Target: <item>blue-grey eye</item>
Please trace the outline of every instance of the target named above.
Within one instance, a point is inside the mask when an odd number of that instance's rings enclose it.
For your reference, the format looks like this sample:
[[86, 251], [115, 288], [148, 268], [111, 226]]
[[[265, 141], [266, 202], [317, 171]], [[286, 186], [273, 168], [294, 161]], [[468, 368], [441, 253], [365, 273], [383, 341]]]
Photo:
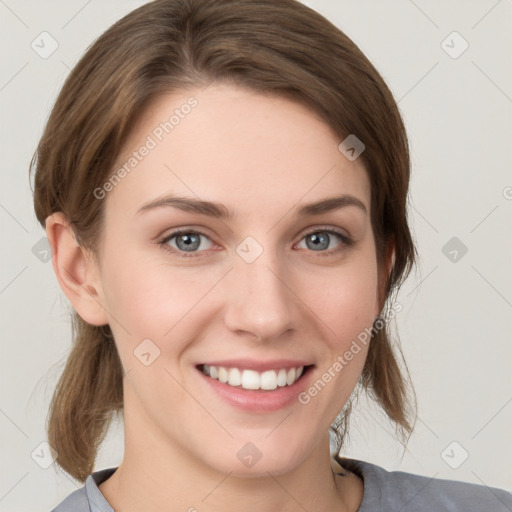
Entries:
[[344, 240], [342, 235], [333, 231], [328, 231], [324, 230], [322, 231], [318, 231], [306, 234], [304, 238], [302, 239], [306, 241], [306, 246], [307, 248], [317, 252], [320, 251], [324, 251], [328, 249], [334, 248], [329, 246], [333, 239], [334, 234], [334, 239], [337, 238], [343, 242]]
[[[202, 238], [208, 240], [207, 236], [191, 231], [189, 232], [181, 232], [175, 233], [171, 235], [167, 238], [165, 242], [172, 247], [176, 248], [181, 251], [188, 252], [194, 252], [200, 249], [205, 247], [201, 247], [201, 242]], [[175, 239], [175, 246], [170, 243]]]

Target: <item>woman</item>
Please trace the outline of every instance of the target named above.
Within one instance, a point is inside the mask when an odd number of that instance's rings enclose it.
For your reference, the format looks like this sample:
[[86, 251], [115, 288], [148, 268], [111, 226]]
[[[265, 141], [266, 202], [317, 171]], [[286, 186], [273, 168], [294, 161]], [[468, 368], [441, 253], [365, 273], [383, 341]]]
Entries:
[[[75, 310], [73, 347], [52, 401], [48, 429], [49, 442], [58, 455], [57, 464], [86, 485], [58, 505], [54, 511], [121, 510], [304, 510], [494, 510], [512, 506], [512, 495], [499, 489], [384, 470], [376, 465], [337, 456], [330, 458], [329, 427], [337, 431], [337, 451], [343, 444], [353, 399], [360, 390], [368, 391], [395, 424], [403, 443], [412, 431], [415, 414], [408, 388], [390, 343], [386, 323], [396, 311], [391, 299], [414, 264], [415, 250], [407, 222], [406, 204], [409, 179], [408, 145], [404, 127], [393, 97], [374, 67], [342, 32], [314, 11], [293, 0], [156, 0], [128, 14], [95, 42], [70, 74], [55, 104], [33, 162], [35, 211], [51, 242], [55, 275]], [[96, 453], [114, 412], [123, 412], [126, 451], [121, 466], [93, 472]]]

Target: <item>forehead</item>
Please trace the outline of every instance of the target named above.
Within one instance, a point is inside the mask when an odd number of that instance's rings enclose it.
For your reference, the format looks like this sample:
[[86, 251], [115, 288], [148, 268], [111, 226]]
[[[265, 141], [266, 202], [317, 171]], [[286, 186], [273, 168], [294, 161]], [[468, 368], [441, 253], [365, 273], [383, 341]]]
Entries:
[[110, 208], [119, 207], [128, 214], [134, 214], [143, 203], [166, 193], [173, 193], [225, 203], [239, 217], [253, 212], [277, 214], [301, 202], [305, 203], [343, 193], [352, 194], [360, 199], [370, 212], [370, 188], [367, 174], [361, 159], [350, 161], [337, 149], [341, 140], [317, 114], [303, 105], [284, 97], [267, 95], [232, 85], [213, 83], [204, 90], [199, 88], [165, 94], [153, 99], [139, 118], [123, 148], [112, 173], [124, 168], [123, 176], [107, 195]]

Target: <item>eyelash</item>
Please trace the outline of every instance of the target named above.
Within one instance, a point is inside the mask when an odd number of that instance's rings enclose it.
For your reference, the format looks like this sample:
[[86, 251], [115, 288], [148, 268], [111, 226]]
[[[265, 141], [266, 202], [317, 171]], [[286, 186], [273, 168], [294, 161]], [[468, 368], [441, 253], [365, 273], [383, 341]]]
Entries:
[[[172, 239], [183, 234], [191, 234], [203, 236], [209, 239], [211, 238], [209, 236], [201, 232], [194, 230], [185, 230], [181, 229], [175, 231], [158, 241], [159, 246], [173, 254], [178, 254], [178, 258], [189, 258], [200, 257], [203, 251], [188, 252], [173, 248], [167, 243]], [[331, 256], [354, 244], [354, 240], [345, 234], [331, 228], [331, 229], [316, 228], [304, 234], [300, 241], [310, 235], [320, 233], [325, 233], [337, 235], [341, 240], [340, 246], [334, 249], [323, 251], [319, 251], [318, 254], [321, 257], [326, 257]]]

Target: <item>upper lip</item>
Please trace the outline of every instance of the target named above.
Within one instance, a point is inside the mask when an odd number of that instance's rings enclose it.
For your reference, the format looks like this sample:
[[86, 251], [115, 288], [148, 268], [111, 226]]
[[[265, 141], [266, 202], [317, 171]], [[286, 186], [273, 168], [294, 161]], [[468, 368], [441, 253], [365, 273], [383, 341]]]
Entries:
[[228, 360], [218, 360], [201, 363], [199, 366], [204, 365], [229, 368], [247, 369], [261, 372], [269, 370], [274, 370], [295, 368], [303, 366], [307, 366], [312, 364], [310, 361], [302, 360], [280, 359], [265, 361], [250, 359], [230, 359]]

